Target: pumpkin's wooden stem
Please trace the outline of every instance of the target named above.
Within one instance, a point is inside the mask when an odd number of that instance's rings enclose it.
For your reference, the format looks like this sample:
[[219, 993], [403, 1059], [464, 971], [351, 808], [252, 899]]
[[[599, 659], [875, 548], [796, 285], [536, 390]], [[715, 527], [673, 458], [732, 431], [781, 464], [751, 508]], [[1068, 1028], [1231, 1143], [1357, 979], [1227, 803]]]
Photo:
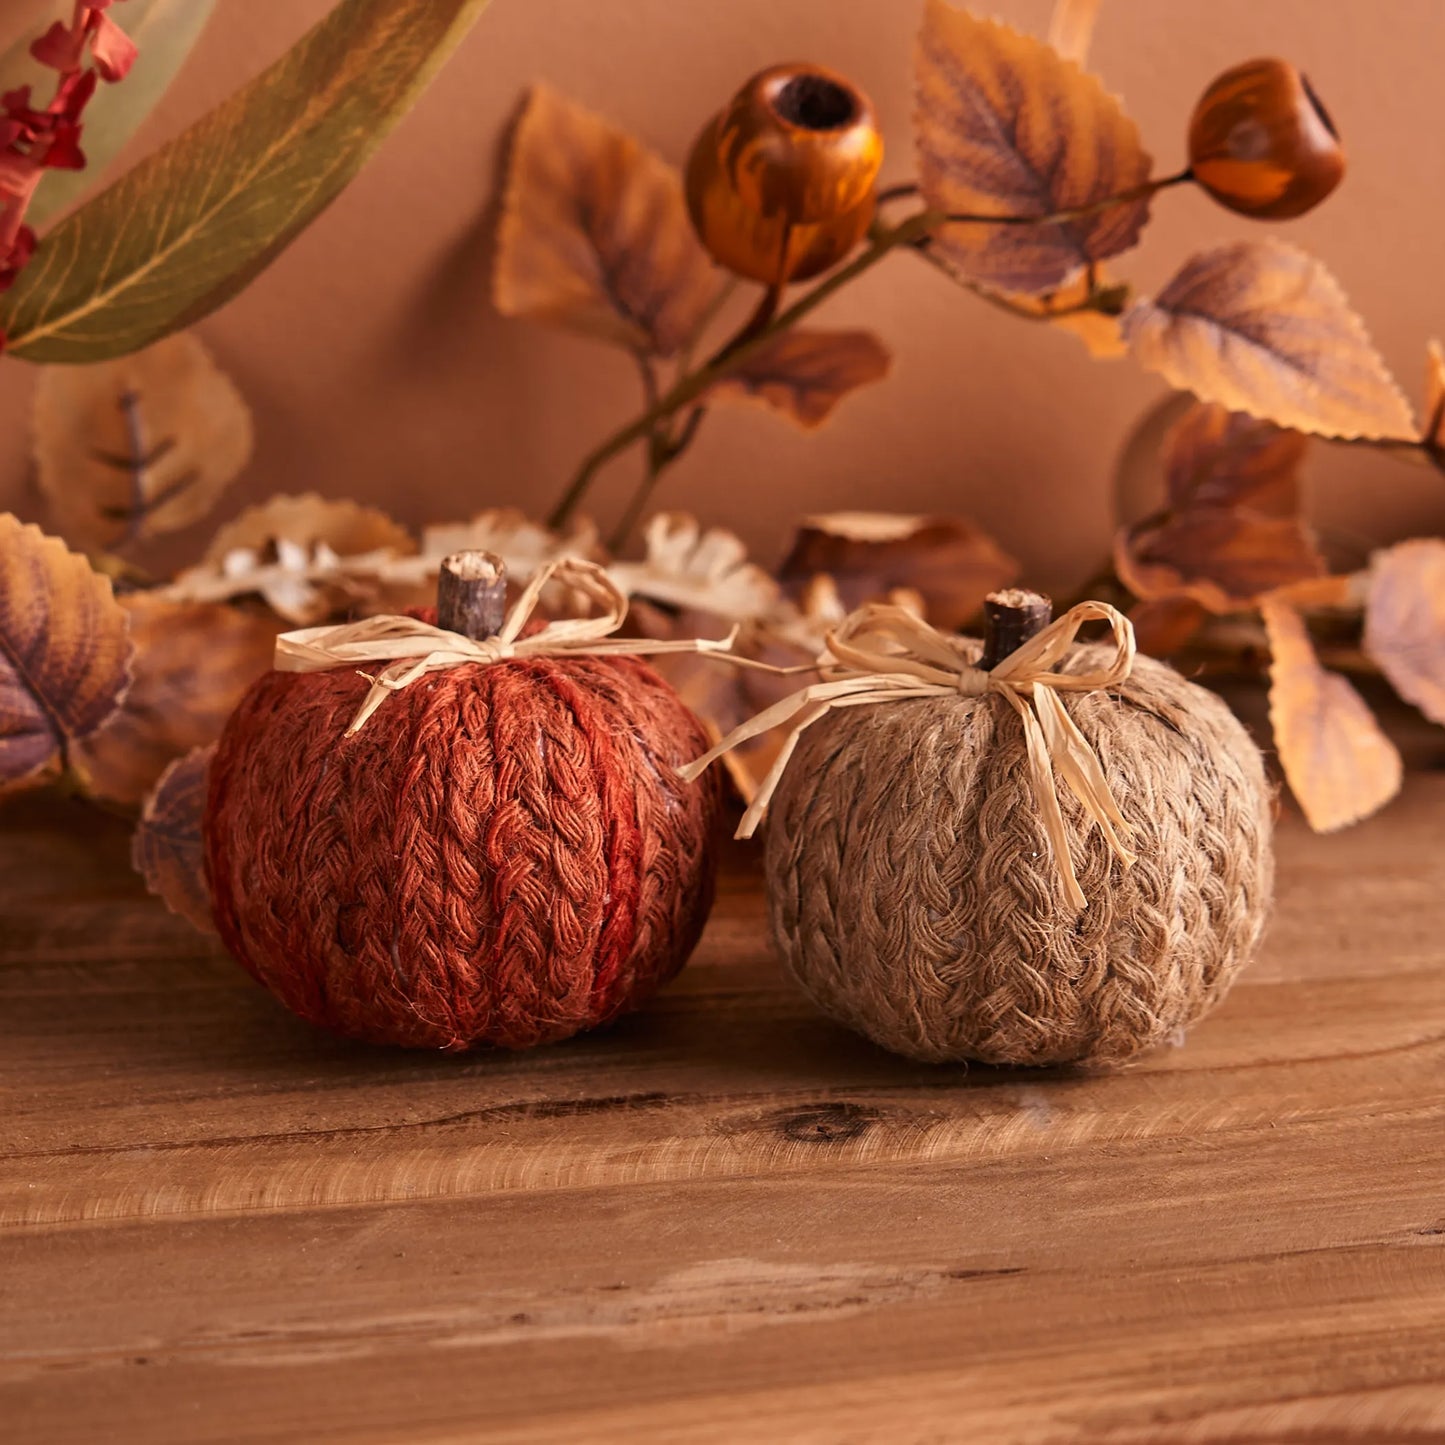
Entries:
[[991, 670], [1050, 623], [1052, 616], [1052, 601], [1044, 595], [1023, 589], [1011, 588], [989, 594], [985, 600], [985, 646], [979, 665], [983, 670]]
[[477, 641], [500, 633], [505, 616], [506, 604], [505, 565], [501, 557], [487, 551], [467, 550], [447, 555], [440, 565], [437, 592], [438, 626]]

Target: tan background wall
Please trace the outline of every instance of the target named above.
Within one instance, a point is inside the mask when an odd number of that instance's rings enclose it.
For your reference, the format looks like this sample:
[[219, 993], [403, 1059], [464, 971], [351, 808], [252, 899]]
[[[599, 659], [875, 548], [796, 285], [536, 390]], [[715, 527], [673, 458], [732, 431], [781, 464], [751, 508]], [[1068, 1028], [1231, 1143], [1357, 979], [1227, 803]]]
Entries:
[[[909, 177], [910, 51], [922, 5], [909, 0], [495, 0], [463, 48], [363, 177], [250, 291], [200, 328], [255, 408], [259, 450], [225, 510], [276, 491], [314, 489], [378, 503], [409, 523], [448, 518], [497, 502], [544, 510], [583, 450], [636, 407], [635, 379], [626, 361], [586, 341], [495, 317], [487, 302], [487, 235], [499, 137], [527, 82], [541, 77], [627, 126], [673, 161], [681, 158], [698, 124], [753, 70], [776, 59], [813, 58], [850, 74], [874, 96], [891, 142], [885, 178]], [[873, 325], [897, 352], [893, 377], [848, 402], [825, 432], [808, 437], [752, 407], [719, 414], [663, 490], [662, 500], [738, 528], [766, 559], [776, 555], [792, 517], [843, 506], [967, 512], [986, 525], [1047, 585], [1062, 585], [1092, 567], [1108, 544], [1112, 470], [1131, 425], [1165, 390], [1128, 363], [1091, 363], [1073, 338], [997, 315], [920, 264], [900, 257], [829, 306], [828, 323]], [[1282, 231], [1324, 258], [1340, 278], [1408, 391], [1417, 396], [1426, 338], [1444, 333], [1445, 113], [1438, 64], [1445, 47], [1445, 4], [1432, 0], [1104, 0], [1092, 64], [1126, 100], [1161, 168], [1179, 167], [1187, 108], [1208, 78], [1237, 59], [1277, 52], [1306, 68], [1348, 142], [1352, 169], [1342, 190], [1320, 211]], [[1358, 451], [1318, 447], [1311, 465], [1319, 517], [1345, 554], [1410, 531], [1445, 529], [1445, 486], [1439, 477]], [[142, 149], [172, 132], [270, 60], [327, 8], [327, 0], [224, 0], [192, 63], [140, 141]], [[1263, 230], [1225, 215], [1199, 194], [1163, 197], [1142, 249], [1119, 267], [1142, 285], [1158, 285], [1191, 247]], [[35, 517], [25, 458], [30, 373], [21, 362], [0, 361], [0, 502]], [[1018, 26], [1043, 29], [1050, 0], [995, 0], [993, 8]], [[608, 471], [598, 510], [609, 515], [637, 473], [627, 458]], [[0, 4], [0, 29], [13, 29], [35, 0]]]

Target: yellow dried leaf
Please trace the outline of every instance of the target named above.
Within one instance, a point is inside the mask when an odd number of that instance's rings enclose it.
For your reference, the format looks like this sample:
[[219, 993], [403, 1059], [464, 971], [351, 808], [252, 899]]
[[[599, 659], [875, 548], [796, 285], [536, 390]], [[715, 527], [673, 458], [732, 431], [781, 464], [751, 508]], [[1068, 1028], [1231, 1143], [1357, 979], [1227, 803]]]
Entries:
[[1065, 58], [1083, 66], [1086, 61], [1101, 0], [1055, 0], [1047, 36], [1049, 45]]
[[131, 650], [125, 610], [115, 601], [109, 581], [92, 570], [85, 558], [67, 550], [63, 543], [8, 514], [0, 514], [0, 783], [12, 782], [44, 767], [61, 750], [98, 729], [119, 705], [128, 685]]
[[1367, 654], [1376, 662], [1398, 693], [1434, 722], [1445, 725], [1445, 541], [1418, 538], [1374, 554], [1368, 576], [1363, 644]]
[[[1134, 124], [1098, 81], [1042, 41], [951, 7], [942, 0], [929, 0], [917, 50], [915, 122], [922, 192], [930, 207], [950, 214], [1040, 216], [1087, 206], [1141, 184], [1149, 177], [1150, 161]], [[944, 261], [966, 279], [1007, 291], [1038, 292], [1057, 287], [1079, 268], [1132, 248], [1148, 216], [1148, 200], [1142, 199], [1068, 221], [1029, 225], [956, 224], [939, 230], [933, 247]]]
[[1293, 246], [1269, 240], [1221, 245], [1193, 256], [1155, 298], [1137, 301], [1124, 316], [1123, 333], [1139, 363], [1201, 398], [1299, 431], [1327, 436], [1412, 439], [1417, 435], [1408, 404], [1338, 284], [1321, 263]]
[[1261, 609], [1272, 653], [1270, 676], [1270, 715], [1276, 746], [1285, 775], [1309, 825], [1317, 832], [1333, 831], [1374, 813], [1398, 793], [1403, 773], [1400, 754], [1384, 734], [1365, 702], [1346, 679], [1321, 668], [1299, 612], [1279, 599], [1266, 599]]
[[816, 574], [828, 574], [845, 606], [851, 609], [901, 588], [915, 591], [922, 598], [929, 621], [945, 630], [959, 628], [978, 613], [987, 594], [1016, 580], [1020, 566], [973, 522], [960, 518], [853, 512], [817, 515], [803, 519], [778, 576], [790, 590], [798, 590]]
[[651, 518], [643, 531], [647, 557], [642, 562], [615, 562], [608, 571], [628, 597], [639, 597], [733, 621], [745, 621], [767, 614], [778, 602], [781, 590], [771, 576], [747, 560], [746, 548], [736, 534], [721, 528], [702, 529], [696, 519], [685, 513], [660, 513]]
[[160, 898], [172, 912], [189, 920], [201, 933], [215, 933], [205, 878], [202, 828], [207, 789], [207, 771], [215, 745], [195, 749], [170, 764], [148, 798], [132, 842], [132, 865], [144, 878], [149, 891]]
[[182, 332], [128, 357], [87, 366], [41, 367], [35, 398], [35, 455], [39, 485], [46, 496], [57, 528], [72, 542], [102, 551], [141, 537], [185, 527], [202, 517], [248, 461], [252, 446], [252, 419], [239, 393], [194, 335]]
[[249, 683], [271, 667], [278, 628], [273, 618], [217, 603], [175, 602], [150, 592], [124, 597], [134, 649], [133, 682], [121, 707], [102, 728], [75, 746], [73, 757], [92, 794], [125, 804], [139, 804], [171, 761], [193, 748], [214, 742]]
[[780, 333], [713, 386], [707, 394], [710, 400], [757, 400], [807, 429], [818, 428], [847, 393], [885, 377], [891, 365], [891, 354], [872, 333], [860, 331], [839, 332], [791, 330]]
[[493, 294], [497, 309], [505, 315], [552, 322], [631, 349], [670, 356], [695, 335], [719, 287], [716, 273], [690, 224], [678, 173], [625, 132], [543, 85], [532, 90], [513, 141], [498, 232]]

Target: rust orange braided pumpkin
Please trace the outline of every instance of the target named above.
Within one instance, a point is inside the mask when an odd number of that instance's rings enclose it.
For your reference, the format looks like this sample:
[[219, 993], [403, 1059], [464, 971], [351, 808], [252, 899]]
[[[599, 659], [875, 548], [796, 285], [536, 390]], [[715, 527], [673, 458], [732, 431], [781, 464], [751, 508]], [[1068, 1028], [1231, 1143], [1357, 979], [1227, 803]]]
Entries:
[[636, 657], [523, 656], [427, 674], [388, 698], [353, 736], [345, 735], [370, 685], [357, 671], [272, 672], [255, 682], [229, 721], [211, 765], [204, 829], [206, 871], [216, 925], [226, 946], [252, 975], [300, 1017], [346, 1036], [382, 1043], [454, 1050], [480, 1044], [520, 1048], [566, 1038], [635, 1008], [680, 969], [697, 941], [712, 900], [719, 787], [687, 785], [673, 771], [708, 745], [700, 724], [654, 670]]

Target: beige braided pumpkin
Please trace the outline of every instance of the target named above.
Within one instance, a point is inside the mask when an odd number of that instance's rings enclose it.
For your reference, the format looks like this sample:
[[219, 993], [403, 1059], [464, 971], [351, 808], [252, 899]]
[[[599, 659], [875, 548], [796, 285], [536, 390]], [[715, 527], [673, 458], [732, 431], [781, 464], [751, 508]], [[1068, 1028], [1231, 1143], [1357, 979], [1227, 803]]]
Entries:
[[[1001, 696], [928, 697], [830, 712], [804, 733], [770, 805], [766, 855], [771, 928], [788, 971], [825, 1013], [890, 1049], [926, 1061], [973, 1059], [995, 1064], [1118, 1064], [1175, 1036], [1214, 1007], [1255, 950], [1272, 892], [1271, 796], [1258, 750], [1222, 701], [1152, 659], [1138, 658], [1131, 675], [1115, 689], [1066, 695], [1066, 709], [1095, 750], [1132, 834], [1138, 862], [1126, 869], [1070, 794], [1062, 799], [1073, 864], [1088, 907], [1071, 907], [1034, 804], [1020, 719]], [[1084, 673], [1100, 666], [1102, 648], [1077, 646], [1059, 670]]]

